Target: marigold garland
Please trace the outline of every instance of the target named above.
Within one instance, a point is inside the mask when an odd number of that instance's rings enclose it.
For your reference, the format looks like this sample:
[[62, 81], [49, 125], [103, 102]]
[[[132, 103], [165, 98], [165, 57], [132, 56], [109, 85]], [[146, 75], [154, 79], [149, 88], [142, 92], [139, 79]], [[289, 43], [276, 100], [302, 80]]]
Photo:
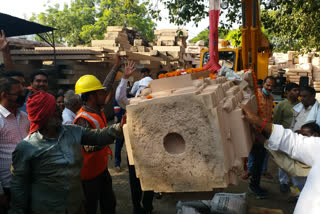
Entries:
[[262, 118], [263, 118], [262, 110], [260, 104], [260, 100], [258, 94], [258, 90], [257, 79], [256, 75], [254, 71], [250, 72], [252, 73], [254, 88], [255, 95], [257, 100], [258, 111], [258, 115]]
[[209, 74], [210, 79], [216, 79], [218, 77], [212, 73]]
[[146, 97], [147, 99], [151, 99], [152, 97], [152, 95], [147, 95]]
[[[168, 73], [158, 75], [158, 77], [159, 79], [172, 77], [188, 74], [196, 73], [202, 71], [204, 71], [204, 68], [192, 68], [190, 69], [186, 69], [181, 71], [177, 71], [167, 72]], [[208, 76], [212, 79], [216, 79], [217, 77], [213, 74], [212, 73]]]

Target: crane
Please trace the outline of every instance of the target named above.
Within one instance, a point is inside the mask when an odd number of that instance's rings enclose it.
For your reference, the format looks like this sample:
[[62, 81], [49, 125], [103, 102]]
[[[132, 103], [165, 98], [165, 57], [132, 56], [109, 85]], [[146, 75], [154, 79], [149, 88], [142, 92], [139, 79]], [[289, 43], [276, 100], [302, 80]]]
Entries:
[[225, 48], [218, 49], [218, 25], [220, 5], [220, 0], [210, 0], [209, 23], [210, 28], [209, 32], [209, 50], [207, 49], [202, 50], [201, 55], [201, 60], [200, 65], [203, 70], [209, 70], [214, 73], [220, 69], [219, 60], [230, 62], [229, 65], [233, 70], [238, 71], [245, 69], [250, 69], [254, 71], [258, 79], [264, 79], [268, 74], [268, 58], [271, 56], [272, 52], [270, 48], [270, 44], [268, 39], [261, 30], [260, 17], [260, 0], [242, 0], [242, 16], [241, 37], [242, 43], [241, 48]]

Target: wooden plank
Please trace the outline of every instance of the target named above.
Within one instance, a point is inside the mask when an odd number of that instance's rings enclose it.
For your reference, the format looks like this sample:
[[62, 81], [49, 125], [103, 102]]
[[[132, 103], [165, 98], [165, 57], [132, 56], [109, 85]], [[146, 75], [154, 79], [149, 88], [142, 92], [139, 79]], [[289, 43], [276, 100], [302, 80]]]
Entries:
[[108, 26], [107, 28], [107, 32], [120, 32], [124, 30], [124, 26]]
[[[146, 51], [148, 52], [152, 52], [153, 50], [153, 48], [151, 47], [146, 47]], [[155, 49], [155, 51], [156, 51], [156, 50]]]
[[124, 57], [128, 57], [130, 61], [131, 60], [137, 61], [140, 60], [160, 61], [163, 61], [163, 59], [159, 57], [156, 57], [144, 55], [139, 53], [135, 53], [123, 51], [120, 51], [120, 56]]
[[113, 47], [117, 45], [119, 43], [114, 40], [92, 40], [91, 42], [92, 46], [113, 46]]
[[104, 44], [108, 46], [114, 46], [114, 47], [118, 46], [119, 42], [115, 40], [92, 40], [92, 44], [96, 43], [99, 44]]
[[[52, 55], [33, 55], [17, 56], [13, 55], [12, 58], [14, 60], [53, 60], [54, 58], [54, 56]], [[99, 58], [93, 55], [56, 55], [56, 59], [59, 60], [69, 59], [78, 60], [88, 60], [93, 59], [98, 60]]]
[[171, 51], [180, 52], [182, 51], [182, 47], [180, 46], [153, 46], [153, 50], [162, 51]]
[[131, 46], [130, 42], [129, 42], [127, 37], [125, 38], [119, 37], [115, 39], [117, 41], [121, 44], [127, 44]]
[[311, 73], [305, 72], [299, 72], [299, 76], [311, 76]]
[[108, 49], [117, 50], [121, 47], [125, 48], [130, 49], [131, 46], [129, 42], [128, 41], [124, 42], [117, 42], [114, 40], [92, 40], [92, 46], [97, 47], [107, 47]]
[[182, 52], [168, 51], [167, 53], [168, 55], [174, 57], [172, 58], [178, 59], [183, 58]]
[[119, 43], [118, 47], [123, 48], [126, 50], [130, 50], [131, 47], [133, 47], [129, 44], [127, 44]]
[[158, 52], [158, 56], [162, 58], [166, 61], [170, 61], [171, 59], [168, 57], [166, 52]]
[[113, 51], [114, 52], [118, 51], [122, 51], [124, 49], [121, 47], [115, 47], [103, 45], [104, 44], [98, 45], [99, 44], [93, 46], [96, 47], [101, 47], [106, 48]]
[[159, 52], [157, 50], [153, 50], [149, 52], [141, 52], [133, 51], [133, 53], [135, 53], [148, 56], [157, 56]]
[[143, 44], [143, 40], [141, 39], [135, 39], [134, 42], [134, 46], [142, 46]]
[[164, 40], [160, 41], [161, 46], [175, 46], [175, 41], [173, 40]]
[[127, 41], [128, 39], [128, 37], [126, 36], [122, 36], [108, 35], [109, 36], [105, 35], [104, 40], [115, 40], [121, 42]]
[[105, 37], [112, 36], [126, 36], [128, 35], [124, 32], [108, 32], [104, 34]]
[[296, 73], [303, 72], [311, 73], [312, 72], [311, 68], [310, 70], [306, 70], [299, 68], [290, 68], [289, 67], [288, 72], [293, 72], [291, 73], [298, 72]]
[[148, 60], [141, 60], [140, 59], [139, 64], [147, 65], [151, 65], [160, 66], [160, 64], [162, 63]]
[[167, 40], [171, 40], [175, 41], [176, 40], [176, 36], [160, 36], [156, 39], [159, 41]]
[[10, 42], [10, 46], [13, 46], [25, 48], [44, 47], [51, 47], [45, 42], [34, 41], [18, 38], [8, 38], [6, 39]]
[[[71, 49], [80, 50], [90, 50], [100, 52], [114, 52], [113, 50], [101, 47], [56, 47], [56, 51], [59, 50], [67, 50]], [[53, 48], [51, 47], [35, 47], [34, 50], [53, 50]]]
[[145, 52], [146, 50], [145, 46], [137, 46], [138, 50], [138, 52]]
[[[70, 55], [68, 54], [75, 55], [73, 54], [79, 55], [83, 54], [90, 55], [94, 55], [101, 54], [101, 52], [88, 49], [76, 49], [71, 48], [69, 49], [60, 49], [56, 50], [56, 54], [61, 55]], [[24, 49], [20, 50], [14, 50], [10, 51], [10, 54], [13, 55], [52, 55], [54, 54], [54, 50], [53, 49], [49, 50], [35, 50], [27, 49]]]
[[149, 60], [141, 60], [140, 59], [139, 64], [142, 64], [147, 65], [145, 64], [150, 64], [153, 62]]
[[201, 47], [193, 46], [187, 46], [186, 50], [184, 51], [187, 53], [189, 53], [200, 54], [202, 49]]
[[156, 30], [155, 29], [154, 34], [158, 36], [158, 35], [163, 36], [173, 36], [178, 35], [181, 30], [183, 34], [182, 33], [181, 37], [188, 37], [188, 33], [187, 30], [183, 29], [163, 29], [161, 30]]
[[132, 46], [131, 48], [130, 46], [130, 51], [133, 52], [138, 52], [138, 48], [136, 46]]
[[290, 75], [286, 77], [289, 77], [287, 78], [295, 79], [296, 78], [297, 79], [298, 78], [299, 80], [300, 76], [296, 75], [295, 76], [291, 75]]
[[101, 58], [102, 63], [103, 62], [114, 63], [114, 60], [105, 58]]

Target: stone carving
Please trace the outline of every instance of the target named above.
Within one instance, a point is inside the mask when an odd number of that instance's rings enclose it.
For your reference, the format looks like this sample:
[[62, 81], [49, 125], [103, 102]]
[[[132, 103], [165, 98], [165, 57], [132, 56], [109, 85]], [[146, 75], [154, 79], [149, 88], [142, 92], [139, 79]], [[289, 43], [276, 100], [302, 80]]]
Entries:
[[256, 102], [253, 90], [253, 84], [250, 72], [242, 74], [243, 80], [237, 85], [223, 77], [218, 77], [217, 79], [203, 78], [209, 75], [208, 71], [162, 79], [153, 80], [150, 86], [141, 97], [131, 99], [127, 109], [127, 125], [123, 128], [130, 165], [135, 165], [136, 173], [140, 180], [142, 189], [168, 193], [179, 192], [197, 192], [210, 191], [217, 188], [224, 188], [231, 184], [237, 184], [237, 177], [235, 172], [242, 167], [243, 158], [248, 156], [252, 143], [252, 139], [250, 127], [241, 117], [242, 113], [239, 107], [239, 102], [256, 109]]

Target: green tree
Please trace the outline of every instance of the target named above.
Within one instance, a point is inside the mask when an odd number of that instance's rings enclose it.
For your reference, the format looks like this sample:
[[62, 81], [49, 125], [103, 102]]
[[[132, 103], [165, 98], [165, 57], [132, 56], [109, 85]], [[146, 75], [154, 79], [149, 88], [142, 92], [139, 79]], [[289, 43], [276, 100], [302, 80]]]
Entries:
[[201, 40], [203, 40], [205, 44], [205, 46], [207, 46], [208, 48], [209, 44], [209, 30], [204, 30], [202, 31], [195, 37], [189, 40], [190, 43], [195, 43]]
[[[320, 15], [319, 11], [320, 7], [320, 0], [261, 0], [261, 18], [262, 24], [265, 28], [266, 32], [271, 38], [271, 42], [274, 43], [277, 50], [302, 50], [309, 51], [314, 48], [320, 50]], [[208, 11], [209, 5], [208, 0], [181, 0], [177, 1], [167, 0], [160, 0], [169, 11], [169, 21], [178, 25], [183, 25], [192, 21], [196, 23], [208, 16]], [[241, 24], [242, 15], [241, 12], [241, 0], [222, 0], [223, 4], [228, 6], [221, 10], [221, 15], [222, 13], [226, 19], [220, 20], [220, 26], [230, 30], [234, 24]], [[156, 8], [153, 12], [153, 16], [156, 17], [157, 13]]]
[[130, 0], [72, 0], [69, 7], [66, 3], [61, 10], [59, 4], [49, 6], [47, 10], [39, 14], [33, 14], [30, 20], [42, 24], [54, 27], [58, 29], [55, 33], [56, 37], [58, 43], [66, 43], [71, 46], [80, 45], [88, 45], [92, 39], [103, 39], [106, 32], [107, 26], [123, 25], [128, 27], [132, 27], [140, 33], [146, 39], [150, 41], [153, 40], [154, 36], [153, 32], [156, 25], [152, 20], [151, 16], [148, 13], [148, 2], [141, 3], [137, 0], [136, 1]]
[[225, 38], [225, 40], [231, 41], [232, 44], [231, 45], [235, 47], [240, 47], [241, 45], [241, 31], [240, 29], [237, 29], [233, 30], [229, 31], [229, 32]]
[[270, 39], [275, 46], [275, 50], [281, 51], [294, 50], [304, 52], [308, 52], [314, 49], [320, 50], [320, 16], [319, 12], [320, 8], [320, 0], [303, 0], [295, 0], [290, 2], [284, 1], [286, 3], [281, 3], [281, 7], [276, 10], [263, 10], [261, 14], [261, 18], [263, 23], [266, 30], [266, 33], [272, 35]]
[[[195, 43], [201, 40], [203, 40], [205, 42], [205, 46], [209, 47], [209, 30], [207, 29], [202, 31], [198, 34], [198, 35], [190, 40], [191, 43]], [[219, 39], [225, 39], [228, 33], [229, 33], [229, 29], [219, 28], [219, 32], [218, 33]]]

